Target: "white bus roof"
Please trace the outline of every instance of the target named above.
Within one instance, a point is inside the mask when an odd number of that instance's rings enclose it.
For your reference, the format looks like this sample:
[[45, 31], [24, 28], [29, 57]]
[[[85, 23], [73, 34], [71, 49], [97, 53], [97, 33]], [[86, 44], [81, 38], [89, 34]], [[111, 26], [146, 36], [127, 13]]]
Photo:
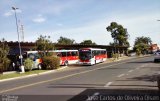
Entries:
[[28, 53], [26, 54], [31, 53], [38, 53], [38, 51], [24, 51]]
[[79, 50], [54, 50], [52, 51], [48, 51], [51, 52], [75, 52]]
[[106, 49], [94, 48], [82, 48], [79, 50], [87, 50], [85, 49], [94, 50], [105, 50], [106, 52]]

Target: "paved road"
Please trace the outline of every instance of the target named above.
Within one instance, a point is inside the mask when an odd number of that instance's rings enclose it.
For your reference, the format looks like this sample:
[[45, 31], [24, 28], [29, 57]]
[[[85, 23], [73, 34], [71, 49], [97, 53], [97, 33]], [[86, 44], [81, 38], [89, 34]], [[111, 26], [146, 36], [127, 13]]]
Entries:
[[[61, 70], [53, 73], [37, 76], [30, 78], [15, 80], [0, 83], [0, 93], [2, 96], [2, 98], [16, 98], [20, 101], [38, 100], [45, 101], [49, 100], [52, 101], [86, 101], [111, 100], [111, 101], [116, 100], [117, 96], [120, 94], [124, 95], [122, 97], [121, 95], [121, 100], [130, 100], [134, 97], [132, 96], [126, 96], [124, 97], [125, 94], [129, 94], [133, 95], [138, 94], [143, 96], [147, 94], [144, 99], [148, 100], [152, 100], [154, 101], [159, 100], [158, 90], [156, 80], [157, 75], [160, 70], [160, 64], [158, 63], [153, 63], [153, 57], [151, 56], [149, 57], [130, 59], [112, 63], [105, 63], [99, 64], [92, 66], [72, 66], [68, 69]], [[97, 96], [100, 95], [105, 95], [107, 94], [112, 94], [115, 96]]]

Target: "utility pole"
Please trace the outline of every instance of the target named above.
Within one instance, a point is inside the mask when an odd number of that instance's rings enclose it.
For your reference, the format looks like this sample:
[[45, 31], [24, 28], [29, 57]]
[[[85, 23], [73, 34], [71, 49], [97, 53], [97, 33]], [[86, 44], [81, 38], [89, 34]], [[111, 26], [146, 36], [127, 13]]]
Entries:
[[24, 43], [24, 25], [21, 25], [21, 28], [22, 40]]
[[20, 33], [21, 41], [24, 42], [24, 27], [20, 20], [18, 20], [18, 24]]
[[20, 41], [19, 34], [19, 30], [18, 26], [17, 17], [16, 10], [20, 8], [12, 7], [12, 10], [14, 10], [15, 14], [16, 25], [17, 29], [18, 40], [19, 46], [19, 53], [20, 57], [19, 55], [20, 61], [20, 67], [23, 74], [24, 72], [24, 68], [22, 59], [23, 57], [22, 58], [22, 53]]

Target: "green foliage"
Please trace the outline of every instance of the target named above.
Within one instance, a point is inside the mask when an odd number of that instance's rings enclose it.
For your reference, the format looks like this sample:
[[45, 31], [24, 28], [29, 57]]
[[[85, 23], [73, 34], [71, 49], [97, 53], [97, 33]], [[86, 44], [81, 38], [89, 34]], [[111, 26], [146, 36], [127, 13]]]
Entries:
[[152, 43], [151, 38], [142, 36], [143, 37], [137, 37], [135, 40], [134, 49], [139, 57], [140, 54], [145, 54], [145, 52], [147, 52], [150, 47], [151, 43]]
[[26, 60], [25, 58], [24, 65], [25, 69], [29, 70], [33, 70], [32, 69], [34, 63], [32, 59], [28, 58]]
[[[49, 50], [53, 50], [54, 49], [54, 45], [53, 44], [50, 40], [50, 36], [44, 36], [40, 35], [40, 36], [36, 42], [36, 44], [37, 50], [42, 51], [45, 53], [49, 51]], [[45, 55], [45, 54], [44, 53], [44, 55]]]
[[112, 53], [112, 58], [116, 59], [115, 60], [119, 58], [119, 54], [117, 53], [113, 54], [115, 53]]
[[152, 43], [152, 41], [150, 37], [146, 37], [142, 36], [143, 37], [137, 37], [135, 40], [135, 45], [140, 44], [138, 43], [143, 43], [147, 45], [151, 45]]
[[75, 42], [75, 40], [64, 37], [61, 36], [57, 41], [59, 42], [56, 44], [60, 44], [67, 45], [74, 44]]
[[0, 43], [0, 71], [3, 72], [4, 70], [8, 70], [6, 69], [8, 68], [11, 61], [7, 58], [7, 56], [9, 52], [9, 48], [5, 40], [6, 39], [2, 39], [2, 41]]
[[110, 42], [109, 45], [112, 46], [117, 46], [114, 42]]
[[42, 58], [43, 64], [43, 68], [51, 70], [49, 69], [57, 69], [60, 65], [60, 58], [56, 56], [46, 56]]
[[84, 41], [79, 44], [86, 45], [96, 45], [96, 43], [94, 42], [91, 41], [93, 40], [82, 40]]
[[115, 22], [111, 22], [110, 26], [109, 26], [105, 29], [107, 29], [107, 31], [111, 32], [111, 35], [114, 40], [114, 44], [116, 45], [123, 46], [128, 46], [129, 48], [129, 42], [128, 41], [129, 35], [126, 28], [123, 28], [123, 26], [118, 24]]

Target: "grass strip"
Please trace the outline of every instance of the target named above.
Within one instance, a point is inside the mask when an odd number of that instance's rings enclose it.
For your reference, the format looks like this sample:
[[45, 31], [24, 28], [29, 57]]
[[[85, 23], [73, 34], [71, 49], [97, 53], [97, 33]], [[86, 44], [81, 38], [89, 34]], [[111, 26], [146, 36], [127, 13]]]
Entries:
[[0, 74], [0, 80], [11, 78], [17, 77], [30, 75], [35, 74], [37, 74], [48, 71], [50, 70], [31, 70], [33, 71], [28, 71], [24, 73], [18, 73], [20, 72], [8, 74]]

